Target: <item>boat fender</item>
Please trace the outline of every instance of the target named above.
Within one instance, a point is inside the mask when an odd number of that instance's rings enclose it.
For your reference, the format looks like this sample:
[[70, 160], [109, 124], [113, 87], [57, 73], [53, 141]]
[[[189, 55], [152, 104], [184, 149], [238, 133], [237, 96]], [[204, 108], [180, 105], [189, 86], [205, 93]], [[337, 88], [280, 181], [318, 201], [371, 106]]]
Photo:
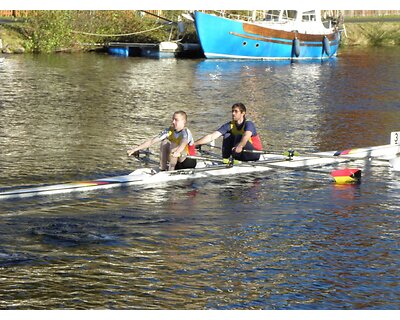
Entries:
[[325, 52], [327, 56], [330, 56], [331, 51], [330, 48], [329, 39], [325, 36], [324, 35], [323, 42], [323, 51]]
[[292, 50], [292, 58], [295, 54], [296, 57], [299, 57], [300, 53], [300, 42], [298, 38], [297, 40], [297, 37], [293, 39]]

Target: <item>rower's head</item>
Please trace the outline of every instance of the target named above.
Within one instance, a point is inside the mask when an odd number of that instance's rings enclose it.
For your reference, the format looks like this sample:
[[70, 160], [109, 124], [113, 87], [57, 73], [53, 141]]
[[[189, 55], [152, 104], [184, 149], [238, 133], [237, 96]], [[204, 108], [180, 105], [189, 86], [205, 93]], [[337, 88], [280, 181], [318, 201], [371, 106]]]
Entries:
[[236, 122], [240, 123], [244, 121], [246, 112], [246, 108], [244, 104], [242, 103], [235, 103], [232, 107], [232, 120]]
[[172, 120], [172, 124], [175, 130], [179, 131], [183, 129], [184, 129], [187, 120], [187, 116], [186, 112], [182, 111], [176, 111], [173, 115]]

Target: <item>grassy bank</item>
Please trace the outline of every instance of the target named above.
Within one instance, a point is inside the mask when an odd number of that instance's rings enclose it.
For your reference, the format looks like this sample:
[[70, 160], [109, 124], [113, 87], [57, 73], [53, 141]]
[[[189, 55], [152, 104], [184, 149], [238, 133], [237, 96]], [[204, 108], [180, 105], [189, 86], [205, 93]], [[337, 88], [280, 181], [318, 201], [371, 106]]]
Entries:
[[380, 20], [375, 22], [366, 22], [360, 21], [347, 23], [345, 22], [345, 33], [344, 31], [341, 45], [346, 46], [396, 46], [400, 45], [400, 22], [387, 22]]
[[[67, 52], [91, 50], [108, 42], [133, 42], [156, 43], [170, 39], [174, 40], [178, 38], [176, 24], [172, 24], [167, 20], [178, 21], [179, 11], [164, 11], [163, 14], [166, 20], [158, 19], [150, 15], [144, 15], [139, 11], [49, 11], [33, 11], [23, 20], [1, 20], [0, 25], [0, 36], [3, 46], [0, 51], [7, 53], [26, 52]], [[380, 18], [370, 17], [368, 21], [353, 19], [345, 22], [345, 31], [341, 46], [379, 46], [400, 45], [400, 22], [398, 17]], [[196, 34], [193, 23], [187, 22], [184, 40], [191, 42], [196, 41]]]

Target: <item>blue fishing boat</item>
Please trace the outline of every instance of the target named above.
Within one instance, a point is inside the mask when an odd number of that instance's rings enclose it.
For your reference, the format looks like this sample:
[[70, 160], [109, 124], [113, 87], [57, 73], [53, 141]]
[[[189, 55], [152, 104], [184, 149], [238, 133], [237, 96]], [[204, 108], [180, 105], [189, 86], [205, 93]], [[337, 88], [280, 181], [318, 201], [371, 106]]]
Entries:
[[267, 11], [254, 11], [252, 17], [230, 16], [225, 13], [207, 13], [195, 11], [193, 16], [200, 43], [206, 58], [255, 59], [267, 60], [284, 59], [326, 59], [336, 56], [340, 40], [341, 33], [339, 25], [340, 18], [332, 15], [326, 11], [322, 17], [321, 11], [315, 10], [302, 11], [298, 10], [271, 10]]

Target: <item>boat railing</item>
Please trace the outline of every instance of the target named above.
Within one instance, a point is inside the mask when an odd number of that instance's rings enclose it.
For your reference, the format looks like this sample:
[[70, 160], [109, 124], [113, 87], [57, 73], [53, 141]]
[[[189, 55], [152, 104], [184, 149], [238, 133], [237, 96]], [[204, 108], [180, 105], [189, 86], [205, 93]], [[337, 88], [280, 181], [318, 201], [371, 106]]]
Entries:
[[289, 28], [289, 24], [291, 26], [296, 24], [299, 18], [303, 24], [306, 23], [313, 23], [317, 22], [322, 23], [324, 28], [330, 30], [334, 28], [338, 28], [341, 22], [338, 14], [341, 11], [325, 11], [322, 17], [317, 18], [315, 10], [312, 10], [303, 12], [299, 12], [295, 10], [256, 10], [246, 11], [242, 11], [238, 13], [234, 13], [229, 10], [205, 10], [205, 12], [211, 13], [221, 17], [236, 20], [266, 24], [282, 25], [282, 28]]
[[[235, 20], [238, 20], [251, 22], [258, 21], [266, 21], [266, 12], [268, 11], [262, 10], [256, 10], [248, 11], [247, 14], [240, 13], [233, 13], [228, 11], [222, 10], [218, 11], [214, 10], [212, 13], [218, 16], [227, 18]], [[277, 19], [279, 19], [279, 15], [278, 14]]]

